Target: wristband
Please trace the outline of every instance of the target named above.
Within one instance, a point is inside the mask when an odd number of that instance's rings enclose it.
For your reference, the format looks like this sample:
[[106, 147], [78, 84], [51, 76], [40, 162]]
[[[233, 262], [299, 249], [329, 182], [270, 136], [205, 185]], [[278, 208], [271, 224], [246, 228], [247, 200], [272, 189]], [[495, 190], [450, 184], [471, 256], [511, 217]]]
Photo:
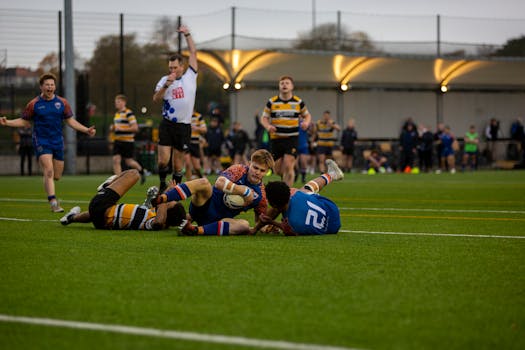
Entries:
[[185, 33], [184, 36], [187, 37], [191, 35], [191, 33]]

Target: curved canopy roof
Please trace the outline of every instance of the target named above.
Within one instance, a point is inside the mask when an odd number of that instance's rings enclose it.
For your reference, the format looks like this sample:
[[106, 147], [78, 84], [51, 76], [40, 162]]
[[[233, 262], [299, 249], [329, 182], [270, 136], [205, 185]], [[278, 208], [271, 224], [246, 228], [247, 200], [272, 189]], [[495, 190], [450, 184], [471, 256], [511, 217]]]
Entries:
[[417, 57], [379, 57], [353, 56], [321, 52], [251, 50], [211, 51], [203, 50], [198, 52], [198, 59], [209, 67], [225, 82], [232, 86], [236, 83], [254, 87], [271, 86], [275, 87], [279, 76], [284, 75], [292, 76], [296, 82], [296, 86], [313, 87], [337, 88], [343, 84], [347, 84], [353, 87], [369, 88], [436, 89], [445, 84], [451, 89], [474, 90], [525, 90], [525, 60], [469, 60], [465, 59]]

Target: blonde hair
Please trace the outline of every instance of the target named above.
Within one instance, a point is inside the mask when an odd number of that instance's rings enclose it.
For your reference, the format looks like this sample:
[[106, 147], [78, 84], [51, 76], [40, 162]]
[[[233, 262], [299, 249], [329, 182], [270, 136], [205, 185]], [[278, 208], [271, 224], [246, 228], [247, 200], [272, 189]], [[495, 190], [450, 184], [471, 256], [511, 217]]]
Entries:
[[257, 163], [262, 164], [260, 163], [267, 165], [269, 169], [273, 169], [275, 165], [275, 163], [273, 157], [270, 152], [264, 149], [257, 149], [251, 156], [251, 162]]

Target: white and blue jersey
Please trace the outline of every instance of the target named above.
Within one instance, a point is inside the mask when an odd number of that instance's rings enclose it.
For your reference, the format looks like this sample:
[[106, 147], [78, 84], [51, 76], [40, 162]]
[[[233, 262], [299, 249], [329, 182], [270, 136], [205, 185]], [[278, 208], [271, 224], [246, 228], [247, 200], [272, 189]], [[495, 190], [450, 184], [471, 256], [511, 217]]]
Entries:
[[341, 226], [339, 210], [334, 202], [329, 199], [318, 194], [301, 192], [302, 191], [292, 191], [287, 210], [282, 213], [285, 234], [310, 235], [335, 234], [338, 232]]
[[[197, 72], [190, 66], [182, 76], [174, 81], [166, 90], [163, 97], [162, 117], [170, 121], [176, 123], [191, 124], [191, 120], [194, 109], [195, 100], [197, 85]], [[166, 75], [160, 79], [156, 86], [155, 91], [159, 91], [166, 83], [168, 76]]]

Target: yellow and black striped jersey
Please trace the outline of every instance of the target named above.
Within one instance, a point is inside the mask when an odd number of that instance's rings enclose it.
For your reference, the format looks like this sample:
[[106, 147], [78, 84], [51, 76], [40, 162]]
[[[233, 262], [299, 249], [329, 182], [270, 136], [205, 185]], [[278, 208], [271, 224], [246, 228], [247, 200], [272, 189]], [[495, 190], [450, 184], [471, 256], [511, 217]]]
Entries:
[[126, 108], [125, 110], [116, 112], [113, 120], [114, 124], [114, 131], [115, 141], [128, 142], [134, 142], [134, 138], [135, 134], [130, 129], [133, 124], [137, 123], [134, 113], [130, 109]]
[[336, 140], [336, 130], [333, 126], [334, 122], [331, 120], [327, 121], [323, 120], [319, 120], [316, 124], [317, 128], [317, 145], [325, 147], [334, 147]]
[[133, 204], [128, 204], [120, 203], [122, 204], [117, 204], [109, 208], [106, 212], [106, 228], [111, 229], [151, 230], [154, 230], [153, 225], [154, 219], [157, 215], [155, 210], [149, 209], [144, 206]]
[[199, 144], [201, 136], [203, 133], [197, 130], [194, 130], [194, 127], [201, 128], [206, 125], [206, 124], [203, 117], [200, 113], [196, 112], [195, 111], [192, 115], [191, 124], [192, 128], [191, 135], [191, 143], [195, 144]]
[[281, 99], [279, 96], [275, 96], [269, 99], [264, 109], [263, 116], [267, 116], [271, 124], [276, 127], [276, 132], [271, 134], [271, 139], [284, 138], [294, 136], [298, 136], [299, 124], [300, 119], [308, 114], [308, 111], [303, 101], [299, 97], [294, 95], [291, 99], [286, 101]]

